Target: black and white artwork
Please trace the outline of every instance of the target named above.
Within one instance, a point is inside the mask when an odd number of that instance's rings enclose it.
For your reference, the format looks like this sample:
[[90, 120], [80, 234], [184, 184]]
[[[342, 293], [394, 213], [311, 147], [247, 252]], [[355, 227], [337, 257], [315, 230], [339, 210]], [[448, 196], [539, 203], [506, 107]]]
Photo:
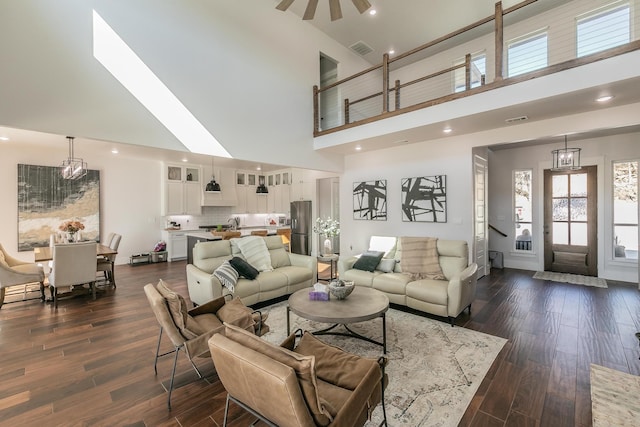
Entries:
[[446, 201], [446, 175], [437, 175], [402, 179], [402, 220], [412, 222], [447, 222]]
[[387, 218], [387, 187], [386, 180], [377, 180], [375, 181], [355, 182], [353, 186], [353, 209], [354, 219], [385, 221]]
[[83, 240], [100, 240], [100, 175], [98, 170], [88, 170], [86, 176], [76, 180], [63, 179], [59, 167], [18, 164], [18, 251], [25, 251], [31, 250], [36, 247], [48, 246], [50, 241], [50, 235], [59, 232], [60, 225], [65, 221], [76, 220], [82, 223], [85, 227], [81, 232]]

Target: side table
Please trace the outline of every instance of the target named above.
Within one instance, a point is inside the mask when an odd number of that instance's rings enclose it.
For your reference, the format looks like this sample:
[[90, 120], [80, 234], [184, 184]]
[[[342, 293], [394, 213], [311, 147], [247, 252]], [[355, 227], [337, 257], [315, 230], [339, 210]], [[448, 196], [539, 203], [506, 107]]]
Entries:
[[326, 255], [328, 256], [323, 255], [317, 256], [317, 265], [322, 264], [329, 265], [329, 271], [330, 273], [328, 278], [320, 278], [320, 273], [318, 268], [317, 270], [317, 276], [316, 278], [318, 282], [321, 280], [325, 281], [329, 281], [337, 279], [338, 272], [337, 263], [340, 256], [333, 254], [335, 255]]

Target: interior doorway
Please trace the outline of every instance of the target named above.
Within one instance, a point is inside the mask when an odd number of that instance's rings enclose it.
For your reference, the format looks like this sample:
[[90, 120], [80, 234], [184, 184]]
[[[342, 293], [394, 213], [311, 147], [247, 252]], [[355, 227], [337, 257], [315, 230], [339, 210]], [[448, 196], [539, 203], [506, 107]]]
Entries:
[[598, 275], [597, 261], [597, 166], [587, 166], [575, 171], [553, 171], [548, 169], [544, 171], [544, 261], [545, 271], [549, 271], [594, 276]]
[[[340, 184], [338, 176], [329, 178], [318, 179], [317, 182], [318, 217], [324, 219], [330, 218], [340, 221], [339, 190]], [[339, 254], [340, 250], [340, 235], [331, 238], [332, 247], [334, 253]], [[318, 241], [319, 249], [318, 253], [322, 253], [323, 249], [323, 241], [319, 237]]]
[[482, 277], [490, 273], [490, 269], [488, 253], [488, 222], [487, 224], [488, 212], [487, 200], [488, 190], [487, 186], [488, 178], [488, 163], [487, 159], [478, 155], [474, 155], [474, 249], [473, 247], [475, 261], [478, 266], [478, 278]]
[[[319, 107], [320, 113], [319, 130], [330, 129], [341, 125], [341, 114], [339, 94], [339, 87], [334, 87], [328, 90], [320, 92], [319, 99]], [[338, 62], [320, 52], [320, 88], [323, 88], [336, 82], [338, 77]]]

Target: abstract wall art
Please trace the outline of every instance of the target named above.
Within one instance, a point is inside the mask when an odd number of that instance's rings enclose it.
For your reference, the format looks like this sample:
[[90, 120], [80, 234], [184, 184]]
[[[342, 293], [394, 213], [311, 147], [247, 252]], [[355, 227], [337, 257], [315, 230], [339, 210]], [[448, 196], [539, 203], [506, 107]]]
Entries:
[[447, 222], [446, 197], [446, 175], [403, 178], [401, 182], [402, 192], [402, 220], [412, 222]]
[[385, 221], [387, 218], [387, 187], [386, 180], [377, 180], [375, 181], [355, 182], [353, 186], [353, 209], [354, 219]]
[[36, 247], [49, 245], [51, 233], [59, 233], [59, 226], [65, 221], [74, 219], [81, 222], [86, 227], [81, 232], [82, 240], [100, 240], [100, 175], [98, 170], [88, 170], [85, 177], [75, 180], [69, 180], [63, 179], [59, 167], [18, 164], [18, 251], [25, 251], [31, 250]]

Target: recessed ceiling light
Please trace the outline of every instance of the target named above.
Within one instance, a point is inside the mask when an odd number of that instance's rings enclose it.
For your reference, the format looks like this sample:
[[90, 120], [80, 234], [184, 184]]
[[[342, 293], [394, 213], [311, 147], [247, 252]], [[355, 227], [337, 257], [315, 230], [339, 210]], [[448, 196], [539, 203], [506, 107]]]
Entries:
[[444, 128], [443, 131], [445, 133], [451, 133], [452, 131], [452, 129], [448, 127], [446, 128]]
[[373, 16], [377, 14], [377, 10], [375, 9], [371, 9], [369, 12], [370, 15]]
[[393, 50], [389, 50], [388, 54], [391, 55], [393, 55], [395, 52], [395, 50], [391, 49]]
[[598, 102], [606, 102], [611, 100], [612, 98], [613, 100], [613, 96], [609, 95], [607, 95], [599, 97], [595, 100]]
[[256, 168], [257, 171], [261, 171], [262, 169], [260, 165], [259, 164]]
[[118, 154], [120, 152], [115, 148], [110, 151], [114, 154]]
[[183, 158], [182, 161], [182, 162], [186, 162], [189, 160], [187, 158]]
[[356, 151], [358, 151], [362, 150], [362, 147], [359, 145], [358, 144], [355, 148]]
[[4, 136], [0, 136], [0, 141], [9, 141], [9, 138]]

